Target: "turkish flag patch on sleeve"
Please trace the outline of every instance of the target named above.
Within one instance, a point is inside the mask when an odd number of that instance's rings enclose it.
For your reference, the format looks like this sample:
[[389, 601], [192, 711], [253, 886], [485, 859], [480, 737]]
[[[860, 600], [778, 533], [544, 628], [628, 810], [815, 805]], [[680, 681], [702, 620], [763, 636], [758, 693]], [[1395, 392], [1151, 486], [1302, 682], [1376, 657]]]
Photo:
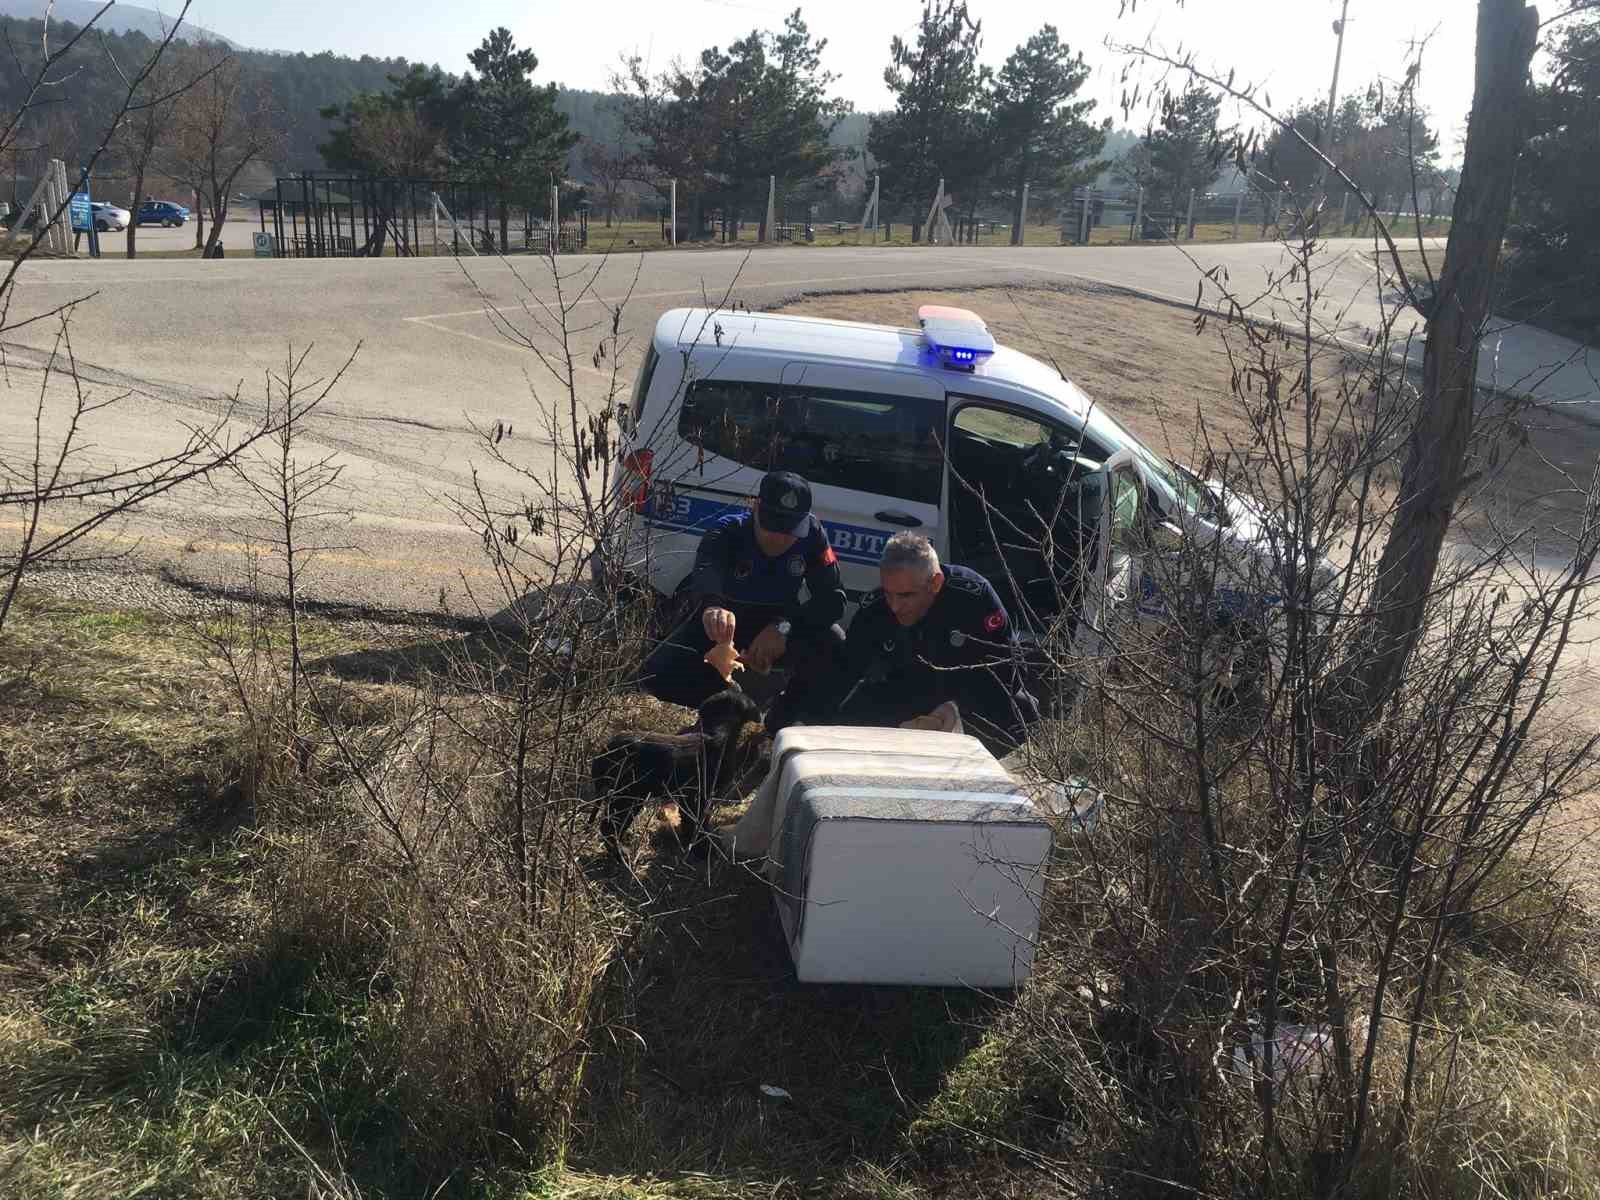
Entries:
[[823, 566], [830, 566], [836, 564], [838, 560], [832, 545], [825, 543], [824, 548], [817, 561]]
[[999, 631], [1006, 625], [1006, 615], [1003, 610], [997, 609], [987, 616], [984, 621], [985, 630], [992, 633]]

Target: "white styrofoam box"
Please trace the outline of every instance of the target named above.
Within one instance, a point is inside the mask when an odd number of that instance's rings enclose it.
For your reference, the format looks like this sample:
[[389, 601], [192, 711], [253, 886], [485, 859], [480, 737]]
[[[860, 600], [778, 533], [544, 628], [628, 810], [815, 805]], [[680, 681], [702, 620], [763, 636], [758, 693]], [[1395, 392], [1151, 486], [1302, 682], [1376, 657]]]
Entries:
[[1051, 826], [1037, 814], [1020, 784], [971, 736], [906, 730], [808, 726], [780, 732], [774, 744], [771, 789], [775, 899], [800, 981], [1010, 988], [1024, 983], [1031, 968]]

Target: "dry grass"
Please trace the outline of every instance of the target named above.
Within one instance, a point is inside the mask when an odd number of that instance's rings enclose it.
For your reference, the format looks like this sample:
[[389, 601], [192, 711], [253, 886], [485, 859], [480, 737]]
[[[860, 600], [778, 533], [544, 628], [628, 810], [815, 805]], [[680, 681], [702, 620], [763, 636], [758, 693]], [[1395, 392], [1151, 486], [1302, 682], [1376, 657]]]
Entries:
[[[457, 1169], [497, 1136], [493, 1096], [483, 1097], [485, 1047], [522, 1046], [537, 1059], [545, 1019], [528, 998], [553, 977], [495, 934], [504, 924], [480, 907], [472, 925], [478, 975], [439, 968], [447, 959], [369, 818], [348, 807], [265, 826], [213, 760], [238, 733], [239, 714], [211, 675], [188, 625], [154, 613], [98, 609], [27, 594], [1, 646], [0, 758], [17, 801], [0, 820], [6, 846], [0, 1006], [0, 1190], [23, 1197], [130, 1194], [143, 1186], [171, 1196], [296, 1195], [341, 1179], [349, 1194], [433, 1194], [473, 1194]], [[618, 957], [599, 994], [551, 1004], [597, 1004], [606, 1017], [589, 1040], [568, 1172], [525, 1175], [510, 1161], [491, 1172], [511, 1193], [724, 1196], [763, 1194], [922, 1195], [898, 1163], [911, 1122], [1001, 1009], [993, 998], [898, 989], [797, 987], [765, 884], [741, 868], [692, 866], [679, 859], [664, 816], [644, 821], [638, 877], [597, 877], [594, 949]], [[307, 621], [319, 669], [353, 676], [342, 704], [378, 734], [458, 639]], [[637, 697], [615, 707], [615, 722], [671, 729], [682, 716]], [[763, 1097], [760, 1084], [784, 1086], [792, 1100]], [[458, 876], [455, 894], [470, 904], [474, 889]]]
[[[0, 1193], [25, 1197], [159, 1195], [504, 1195], [722, 1198], [817, 1195], [893, 1198], [969, 1195], [1032, 1197], [1074, 1191], [1113, 1120], [1138, 1117], [1102, 1052], [1081, 969], [1040, 972], [1018, 1008], [982, 994], [795, 984], [767, 886], [741, 868], [685, 864], [660, 819], [645, 823], [637, 877], [594, 874], [570, 918], [586, 935], [557, 970], [542, 943], [498, 937], [510, 922], [464, 852], [487, 810], [467, 807], [430, 879], [450, 882], [458, 908], [428, 909], [325, 741], [312, 760], [318, 805], [272, 807], [279, 775], [251, 802], [241, 782], [272, 742], [242, 744], [240, 713], [188, 625], [163, 615], [61, 602], [28, 593], [0, 645], [0, 1129]], [[1512, 919], [1483, 926], [1435, 1007], [1441, 1035], [1426, 1044], [1430, 1096], [1453, 1080], [1455, 1101], [1433, 1107], [1412, 1133], [1431, 1195], [1597, 1195], [1595, 931], [1580, 903], [1526, 887], [1518, 864], [1502, 880]], [[1076, 381], [1156, 445], [1189, 458], [1196, 412], [1228, 427], [1228, 363], [1212, 338], [1196, 338], [1185, 311], [1102, 293], [1034, 291], [835, 297], [804, 302], [798, 310], [907, 323], [920, 302], [963, 303], [983, 310], [1006, 343], [1053, 353]], [[495, 682], [504, 668], [496, 640], [306, 620], [309, 656], [352, 738], [379, 744], [428, 688], [461, 730], [485, 730]], [[568, 1146], [565, 1163], [533, 1169], [544, 1148], [524, 1143], [544, 1097], [580, 1081], [580, 1104], [550, 1141]], [[682, 714], [631, 696], [585, 724], [582, 738], [597, 742], [615, 727], [676, 728]], [[468, 966], [448, 970], [440, 913], [472, 916]], [[550, 1068], [550, 1025], [582, 1012], [583, 1052]], [[1153, 1122], [1141, 1147], [1156, 1163], [1167, 1131]]]

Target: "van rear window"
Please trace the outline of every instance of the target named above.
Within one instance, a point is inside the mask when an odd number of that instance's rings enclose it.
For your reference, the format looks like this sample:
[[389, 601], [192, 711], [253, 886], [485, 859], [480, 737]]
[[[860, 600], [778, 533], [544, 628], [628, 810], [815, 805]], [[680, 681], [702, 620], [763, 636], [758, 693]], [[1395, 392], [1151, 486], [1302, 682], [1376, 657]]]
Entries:
[[814, 484], [845, 488], [929, 504], [939, 503], [943, 470], [943, 456], [939, 439], [943, 406], [936, 400], [832, 389], [714, 380], [693, 383], [683, 402], [678, 428], [683, 439], [712, 453], [760, 470], [792, 470]]
[[647, 395], [659, 360], [659, 355], [653, 343], [648, 346], [645, 359], [640, 368], [632, 398], [632, 425], [636, 428], [642, 415]]

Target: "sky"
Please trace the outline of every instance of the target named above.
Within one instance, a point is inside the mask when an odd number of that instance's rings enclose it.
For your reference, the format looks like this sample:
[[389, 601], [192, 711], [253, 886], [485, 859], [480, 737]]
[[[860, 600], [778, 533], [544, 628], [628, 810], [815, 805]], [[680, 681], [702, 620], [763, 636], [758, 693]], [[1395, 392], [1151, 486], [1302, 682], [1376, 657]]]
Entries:
[[[776, 28], [795, 3], [778, 0], [608, 0], [597, 10], [572, 0], [350, 0], [305, 7], [311, 19], [293, 16], [296, 0], [195, 0], [189, 18], [251, 48], [400, 56], [461, 72], [468, 54], [494, 26], [504, 25], [541, 59], [536, 79], [604, 91], [621, 55], [637, 53], [659, 70], [675, 57], [692, 58], [707, 45], [724, 45], [756, 28]], [[1327, 100], [1336, 43], [1332, 28], [1342, 0], [1129, 0], [1134, 11], [1118, 16], [1125, 0], [969, 0], [970, 11], [982, 22], [984, 59], [995, 66], [1046, 21], [1095, 68], [1085, 91], [1116, 124], [1143, 128], [1147, 112], [1125, 122], [1119, 107], [1125, 58], [1106, 43], [1148, 43], [1167, 51], [1192, 50], [1198, 63], [1260, 83], [1277, 107], [1302, 99]], [[1471, 0], [1347, 0], [1349, 13], [1341, 72], [1341, 93], [1362, 92], [1377, 78], [1397, 79], [1404, 72], [1412, 39], [1429, 38], [1418, 98], [1434, 114], [1445, 162], [1457, 162], [1472, 86], [1476, 4]], [[813, 35], [829, 39], [823, 63], [839, 77], [835, 91], [868, 112], [890, 106], [882, 75], [893, 35], [914, 36], [922, 0], [805, 0], [802, 10]]]

